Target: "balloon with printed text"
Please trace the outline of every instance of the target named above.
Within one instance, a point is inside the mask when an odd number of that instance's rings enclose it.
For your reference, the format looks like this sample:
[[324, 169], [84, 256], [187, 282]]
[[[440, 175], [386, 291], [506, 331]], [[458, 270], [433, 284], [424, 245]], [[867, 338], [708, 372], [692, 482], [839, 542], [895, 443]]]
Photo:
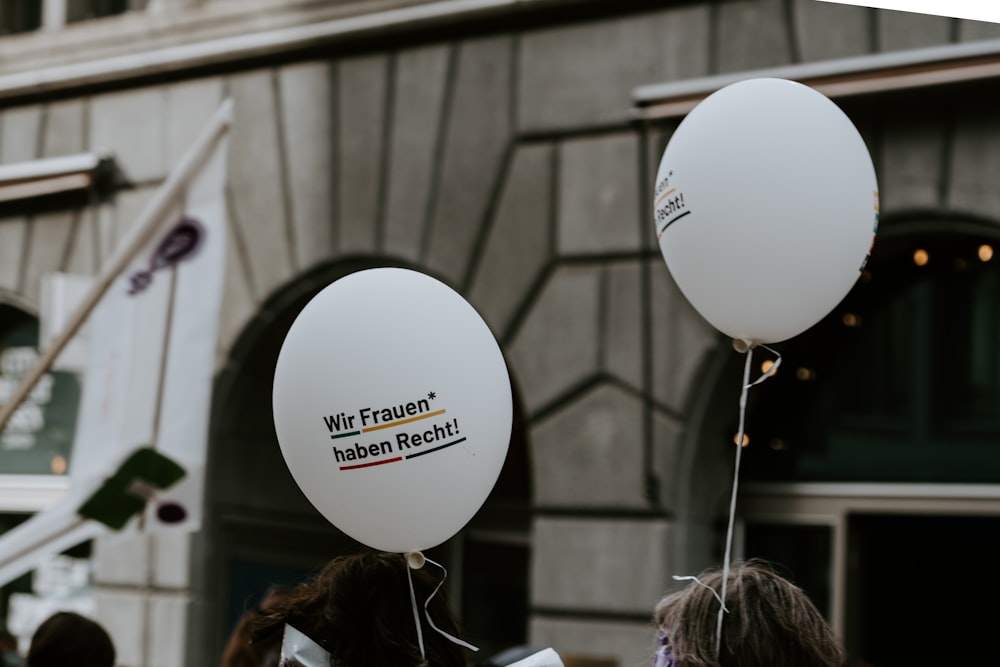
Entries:
[[671, 136], [660, 161], [654, 188], [654, 221], [663, 258], [680, 291], [707, 322], [729, 337], [750, 344], [780, 342], [805, 331], [831, 312], [855, 284], [872, 250], [878, 225], [879, 201], [875, 170], [866, 144], [847, 115], [827, 97], [803, 84], [776, 78], [757, 78], [731, 84], [711, 94], [690, 111]]
[[498, 479], [508, 448], [512, 425], [512, 396], [510, 380], [503, 355], [490, 329], [471, 305], [449, 286], [420, 272], [397, 268], [374, 268], [353, 273], [331, 283], [308, 302], [293, 323], [281, 347], [274, 374], [273, 415], [281, 453], [296, 483], [316, 509], [348, 536], [374, 549], [404, 553], [438, 546], [459, 532], [481, 507]]

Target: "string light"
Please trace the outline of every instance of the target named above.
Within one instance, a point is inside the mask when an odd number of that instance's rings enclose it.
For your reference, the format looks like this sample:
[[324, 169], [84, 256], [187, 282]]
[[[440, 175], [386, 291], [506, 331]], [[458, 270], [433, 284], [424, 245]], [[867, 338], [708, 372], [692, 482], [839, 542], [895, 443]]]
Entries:
[[929, 255], [927, 251], [923, 249], [916, 249], [913, 254], [913, 261], [915, 265], [920, 266], [925, 266], [929, 261]]
[[851, 328], [856, 328], [861, 326], [861, 318], [857, 315], [850, 312], [845, 312], [842, 317], [842, 321], [845, 326]]
[[777, 370], [773, 360], [767, 359], [769, 360], [764, 360], [761, 364], [761, 372], [766, 375], [770, 376], [776, 374]]
[[977, 253], [979, 259], [983, 262], [988, 262], [992, 259], [993, 255], [993, 247], [987, 244], [984, 244], [979, 246]]
[[[743, 433], [742, 447], [748, 447], [750, 440], [748, 434]], [[739, 433], [735, 433], [732, 439], [734, 444], [737, 444]]]
[[812, 381], [816, 379], [816, 375], [815, 370], [805, 367], [800, 367], [796, 369], [796, 376], [798, 380], [803, 381]]

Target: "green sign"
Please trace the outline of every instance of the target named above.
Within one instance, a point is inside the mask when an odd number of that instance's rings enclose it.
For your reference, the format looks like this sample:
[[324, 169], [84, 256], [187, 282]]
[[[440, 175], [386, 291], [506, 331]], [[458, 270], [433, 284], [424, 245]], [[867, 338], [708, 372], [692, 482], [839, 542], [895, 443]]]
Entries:
[[[80, 398], [80, 382], [75, 374], [61, 371], [51, 371], [44, 374], [15, 412], [0, 435], [0, 475], [17, 474], [63, 474], [67, 471], [73, 440]], [[11, 306], [0, 304], [0, 405], [5, 404], [20, 385], [23, 378], [38, 362], [38, 323], [35, 318]]]

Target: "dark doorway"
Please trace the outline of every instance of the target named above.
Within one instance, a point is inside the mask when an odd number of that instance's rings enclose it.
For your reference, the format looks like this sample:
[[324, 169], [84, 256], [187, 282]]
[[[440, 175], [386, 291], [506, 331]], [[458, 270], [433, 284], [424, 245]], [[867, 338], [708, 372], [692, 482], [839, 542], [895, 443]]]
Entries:
[[846, 640], [855, 665], [870, 667], [901, 667], [920, 664], [975, 665], [996, 664], [995, 630], [997, 615], [995, 607], [1000, 591], [1000, 580], [994, 575], [996, 534], [1000, 534], [1000, 517], [945, 516], [854, 515], [849, 518], [849, 538], [850, 550]]

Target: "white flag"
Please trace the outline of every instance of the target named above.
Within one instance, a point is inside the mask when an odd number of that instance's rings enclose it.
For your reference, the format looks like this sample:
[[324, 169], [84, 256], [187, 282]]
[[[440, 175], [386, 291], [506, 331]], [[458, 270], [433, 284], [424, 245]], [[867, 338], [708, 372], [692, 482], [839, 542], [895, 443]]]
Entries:
[[132, 525], [148, 531], [164, 528], [196, 530], [200, 525], [215, 352], [225, 264], [226, 220], [225, 195], [227, 136], [232, 108], [227, 100], [176, 167], [111, 258], [96, 285], [87, 322], [89, 350], [70, 465], [70, 490], [63, 500], [0, 537], [0, 585], [28, 571], [48, 557], [105, 531]]

